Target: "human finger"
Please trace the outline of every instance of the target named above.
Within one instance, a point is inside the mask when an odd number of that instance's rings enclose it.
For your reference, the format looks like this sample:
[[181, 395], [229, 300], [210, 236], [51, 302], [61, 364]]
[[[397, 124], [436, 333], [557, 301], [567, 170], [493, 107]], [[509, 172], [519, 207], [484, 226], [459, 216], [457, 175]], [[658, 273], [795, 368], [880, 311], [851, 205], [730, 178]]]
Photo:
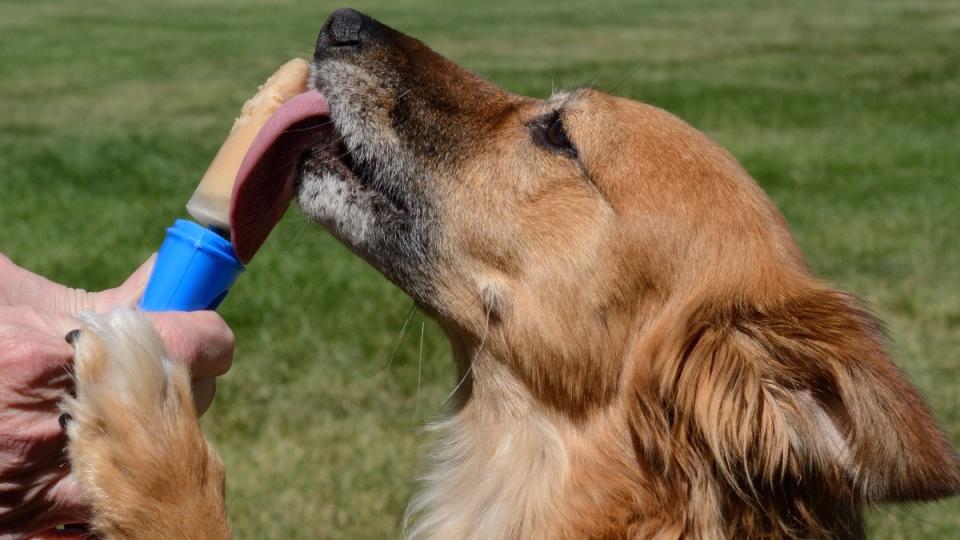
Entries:
[[191, 384], [191, 388], [197, 415], [202, 416], [211, 405], [215, 396], [216, 390], [216, 378], [212, 377], [203, 377], [194, 379]]
[[224, 375], [231, 367], [234, 349], [234, 334], [226, 323], [215, 311], [197, 311], [195, 312], [151, 312], [147, 313], [161, 337], [169, 357], [187, 363], [194, 378]]

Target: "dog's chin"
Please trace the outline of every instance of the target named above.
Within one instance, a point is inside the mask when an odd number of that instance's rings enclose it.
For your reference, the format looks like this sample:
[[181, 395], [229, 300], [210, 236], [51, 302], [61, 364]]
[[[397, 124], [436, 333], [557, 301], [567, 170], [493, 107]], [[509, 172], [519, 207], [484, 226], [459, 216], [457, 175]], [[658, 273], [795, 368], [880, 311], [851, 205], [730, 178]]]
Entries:
[[329, 145], [309, 151], [300, 162], [296, 182], [298, 203], [303, 213], [310, 219], [323, 226], [349, 247], [363, 255], [368, 251], [376, 248], [383, 236], [403, 227], [410, 217], [406, 203], [398, 196], [389, 192], [377, 178], [377, 170], [374, 166], [357, 164], [352, 157], [352, 153], [340, 145]]
[[367, 162], [357, 163], [352, 156], [365, 154], [359, 150], [348, 151], [341, 145], [327, 145], [307, 152], [299, 164], [295, 185], [299, 207], [306, 217], [327, 229], [332, 235], [419, 302], [423, 302], [429, 295], [429, 213], [425, 209], [426, 205], [384, 172], [391, 169], [389, 165]]

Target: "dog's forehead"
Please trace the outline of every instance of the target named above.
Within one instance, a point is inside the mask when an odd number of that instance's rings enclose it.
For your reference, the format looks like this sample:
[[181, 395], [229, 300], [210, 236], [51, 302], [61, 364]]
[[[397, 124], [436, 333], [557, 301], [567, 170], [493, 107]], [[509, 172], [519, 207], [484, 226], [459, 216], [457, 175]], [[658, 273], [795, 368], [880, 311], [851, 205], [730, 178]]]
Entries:
[[576, 91], [564, 89], [559, 90], [555, 90], [545, 101], [544, 104], [548, 106], [554, 107], [558, 106], [571, 99]]
[[556, 90], [538, 105], [538, 112], [543, 114], [555, 111], [562, 111], [564, 118], [573, 121], [582, 120], [588, 118], [595, 118], [597, 114], [601, 114], [611, 108], [610, 96], [604, 92], [591, 87], [578, 87], [580, 88]]
[[560, 89], [556, 90], [546, 99], [542, 103], [542, 107], [546, 110], [550, 110], [567, 107], [574, 104], [581, 102], [590, 91], [588, 88], [578, 88], [576, 89]]

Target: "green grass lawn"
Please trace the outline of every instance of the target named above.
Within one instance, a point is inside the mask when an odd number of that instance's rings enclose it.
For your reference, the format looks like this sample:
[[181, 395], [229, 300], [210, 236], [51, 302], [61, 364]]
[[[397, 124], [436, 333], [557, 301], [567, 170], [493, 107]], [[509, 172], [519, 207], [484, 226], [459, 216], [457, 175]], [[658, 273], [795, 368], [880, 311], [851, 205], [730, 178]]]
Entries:
[[[953, 440], [960, 442], [960, 255], [956, 240], [960, 218], [960, 4], [943, 1], [657, 2], [539, 0], [531, 2], [384, 0], [354, 5], [431, 46], [512, 91], [543, 97], [555, 86], [590, 84], [667, 108], [708, 133], [736, 154], [782, 209], [816, 272], [869, 301], [889, 323], [898, 359], [924, 393]], [[269, 72], [291, 56], [309, 56], [318, 28], [337, 2], [239, 1], [12, 0], [0, 3], [0, 250], [22, 265], [78, 287], [101, 288], [117, 284], [158, 246], [165, 226], [185, 214], [183, 207], [242, 103]], [[230, 511], [238, 538], [382, 538], [394, 536], [428, 438], [420, 428], [444, 411], [443, 400], [455, 383], [446, 343], [436, 326], [414, 313], [405, 340], [402, 331], [413, 302], [292, 209], [220, 310], [238, 336], [235, 363], [203, 423], [227, 462]], [[919, 506], [887, 506], [870, 512], [872, 536], [879, 539], [960, 537], [960, 500]]]

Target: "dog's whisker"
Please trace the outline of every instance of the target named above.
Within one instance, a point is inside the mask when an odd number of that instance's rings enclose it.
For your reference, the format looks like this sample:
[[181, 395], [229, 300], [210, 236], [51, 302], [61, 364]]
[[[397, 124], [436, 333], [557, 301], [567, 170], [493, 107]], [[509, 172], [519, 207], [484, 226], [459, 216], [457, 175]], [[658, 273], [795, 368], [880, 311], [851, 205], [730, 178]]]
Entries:
[[643, 61], [639, 62], [625, 75], [615, 84], [610, 88], [605, 91], [608, 93], [612, 93], [628, 80], [640, 70], [645, 64]]
[[419, 341], [418, 366], [417, 379], [417, 388], [415, 404], [415, 408], [412, 425], [415, 424], [417, 420], [419, 412], [419, 407], [421, 387], [422, 364], [423, 358], [423, 350], [424, 336], [425, 322], [421, 317], [421, 329]]
[[309, 217], [300, 215], [302, 216], [296, 216], [284, 219], [278, 223], [278, 225], [289, 224], [298, 224], [305, 221], [310, 221]]
[[307, 126], [302, 128], [290, 129], [285, 130], [283, 133], [296, 133], [305, 132], [318, 129], [323, 128], [332, 124], [333, 122], [332, 120], [328, 120], [318, 124]]
[[402, 98], [406, 96], [408, 94], [413, 90], [413, 87], [411, 87], [406, 90], [398, 95], [395, 99], [398, 101]]
[[561, 70], [555, 62], [551, 62], [551, 90], [550, 95], [556, 94], [563, 86], [562, 79], [563, 81]]
[[456, 393], [465, 381], [472, 371], [474, 363], [472, 360], [463, 376], [455, 387], [441, 403], [442, 404], [446, 404]]
[[[340, 136], [329, 141], [325, 146], [315, 149], [320, 152], [327, 150], [338, 144], [344, 140], [346, 136]], [[344, 152], [344, 153], [337, 157], [337, 159], [346, 155], [351, 152], [348, 150]]]
[[290, 250], [298, 246], [303, 239], [310, 224], [309, 222], [303, 221], [297, 233], [293, 243], [290, 247]]
[[280, 48], [274, 49], [278, 55], [281, 55], [292, 58], [297, 57], [302, 57], [304, 54], [304, 50], [299, 48], [289, 47], [287, 48]]
[[289, 251], [295, 249], [299, 245], [308, 229], [310, 224], [306, 222], [301, 223], [296, 232], [292, 233], [292, 241], [288, 244], [281, 246], [280, 251], [283, 252]]
[[[330, 140], [323, 146], [319, 147], [313, 149], [314, 152], [322, 152], [327, 150], [338, 144], [344, 140], [345, 136], [341, 135]], [[348, 149], [347, 151], [336, 158], [336, 160], [350, 153]], [[308, 127], [304, 129], [309, 129]]]
[[[341, 153], [318, 162], [318, 165], [323, 165], [336, 162], [351, 154], [351, 150], [348, 149]], [[332, 142], [326, 146], [319, 148], [313, 150], [316, 152], [322, 152], [330, 148], [334, 145], [341, 141], [344, 137], [340, 137]]]
[[390, 348], [391, 351], [388, 359], [381, 371], [385, 371], [389, 369], [407, 334], [416, 310], [416, 304], [412, 303], [404, 319], [404, 321], [400, 331], [394, 338], [391, 343]]
[[[351, 150], [347, 150], [340, 154], [327, 159], [320, 162], [320, 164], [325, 164], [332, 163], [338, 161], [347, 156], [351, 154]], [[322, 151], [323, 149], [319, 150]]]
[[488, 306], [486, 313], [486, 317], [484, 329], [480, 342], [476, 351], [475, 352], [468, 368], [459, 382], [441, 404], [446, 404], [456, 393], [466, 380], [472, 371], [472, 369], [482, 351], [488, 334], [491, 316], [491, 310]]

